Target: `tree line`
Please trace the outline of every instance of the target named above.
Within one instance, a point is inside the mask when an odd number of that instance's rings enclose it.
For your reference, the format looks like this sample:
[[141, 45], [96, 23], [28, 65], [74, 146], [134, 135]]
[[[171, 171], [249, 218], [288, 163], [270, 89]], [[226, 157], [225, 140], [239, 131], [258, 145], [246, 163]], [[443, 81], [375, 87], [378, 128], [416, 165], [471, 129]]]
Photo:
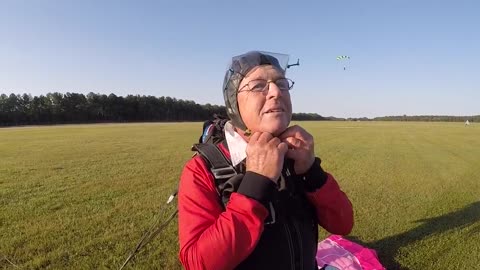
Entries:
[[480, 122], [480, 115], [470, 116], [458, 116], [436, 115], [428, 115], [408, 116], [405, 115], [401, 116], [392, 116], [376, 117], [371, 120], [380, 121], [410, 121], [433, 122], [438, 121], [445, 122], [464, 122], [468, 120], [470, 122]]
[[[205, 121], [212, 118], [214, 114], [226, 116], [226, 110], [225, 106], [207, 104], [201, 105], [189, 100], [185, 100], [168, 97], [161, 97], [137, 95], [118, 96], [114, 94], [105, 95], [91, 92], [87, 95], [68, 92], [64, 94], [56, 92], [44, 95], [34, 96], [27, 94], [0, 94], [0, 126], [31, 125], [54, 124], [85, 123], [120, 122], [151, 122]], [[327, 121], [332, 120], [345, 121], [461, 121], [480, 122], [480, 115], [474, 116], [393, 116], [377, 117], [372, 119], [364, 117], [360, 118], [348, 118], [324, 117], [316, 113], [294, 113], [291, 119], [305, 121]]]
[[[140, 95], [128, 95], [124, 97], [113, 94], [106, 95], [91, 92], [87, 95], [68, 92], [64, 94], [56, 92], [44, 95], [34, 96], [27, 94], [0, 94], [0, 126], [29, 125], [56, 124], [81, 123], [124, 122], [153, 122], [204, 121], [212, 118], [214, 114], [227, 116], [225, 106], [207, 104], [201, 105], [189, 100], [185, 100], [168, 97], [160, 97]], [[294, 120], [330, 120], [317, 114], [300, 113], [292, 115]]]

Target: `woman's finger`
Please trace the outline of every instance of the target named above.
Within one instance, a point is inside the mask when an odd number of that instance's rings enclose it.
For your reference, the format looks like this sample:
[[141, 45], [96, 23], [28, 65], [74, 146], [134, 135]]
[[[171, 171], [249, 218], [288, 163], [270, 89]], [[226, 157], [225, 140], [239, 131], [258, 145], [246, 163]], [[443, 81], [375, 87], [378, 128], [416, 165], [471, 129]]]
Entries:
[[288, 137], [284, 139], [283, 142], [288, 143], [286, 144], [290, 147], [288, 148], [298, 148], [302, 147], [303, 143], [304, 142], [296, 138], [292, 137]]

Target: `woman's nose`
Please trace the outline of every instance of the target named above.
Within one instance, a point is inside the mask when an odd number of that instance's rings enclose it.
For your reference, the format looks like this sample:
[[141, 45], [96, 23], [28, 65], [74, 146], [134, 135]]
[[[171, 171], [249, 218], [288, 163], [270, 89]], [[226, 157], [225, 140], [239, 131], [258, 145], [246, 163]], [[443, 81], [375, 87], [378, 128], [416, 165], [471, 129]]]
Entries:
[[273, 82], [269, 82], [269, 87], [267, 91], [267, 99], [278, 97], [281, 97], [283, 94], [279, 87]]

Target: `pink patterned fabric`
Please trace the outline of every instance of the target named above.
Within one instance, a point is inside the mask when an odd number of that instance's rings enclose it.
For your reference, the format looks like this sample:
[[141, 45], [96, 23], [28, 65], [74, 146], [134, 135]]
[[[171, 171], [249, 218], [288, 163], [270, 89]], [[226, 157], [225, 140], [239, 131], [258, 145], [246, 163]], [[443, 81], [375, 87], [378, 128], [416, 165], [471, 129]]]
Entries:
[[360, 245], [343, 238], [339, 235], [332, 235], [318, 243], [318, 248], [316, 258], [319, 269], [323, 269], [321, 268], [327, 265], [326, 269], [353, 270], [385, 270], [385, 269], [378, 260], [375, 250], [366, 248]]

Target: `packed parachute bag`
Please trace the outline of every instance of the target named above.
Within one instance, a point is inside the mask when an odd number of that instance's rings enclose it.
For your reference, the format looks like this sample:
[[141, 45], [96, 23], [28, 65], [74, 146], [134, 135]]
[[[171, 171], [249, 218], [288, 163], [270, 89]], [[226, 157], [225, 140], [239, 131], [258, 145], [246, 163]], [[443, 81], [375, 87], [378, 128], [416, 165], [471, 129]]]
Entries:
[[216, 144], [221, 142], [224, 138], [224, 127], [226, 123], [229, 119], [223, 116], [218, 114], [214, 114], [212, 119], [208, 120], [203, 123], [202, 134], [199, 139], [198, 143], [209, 143]]

